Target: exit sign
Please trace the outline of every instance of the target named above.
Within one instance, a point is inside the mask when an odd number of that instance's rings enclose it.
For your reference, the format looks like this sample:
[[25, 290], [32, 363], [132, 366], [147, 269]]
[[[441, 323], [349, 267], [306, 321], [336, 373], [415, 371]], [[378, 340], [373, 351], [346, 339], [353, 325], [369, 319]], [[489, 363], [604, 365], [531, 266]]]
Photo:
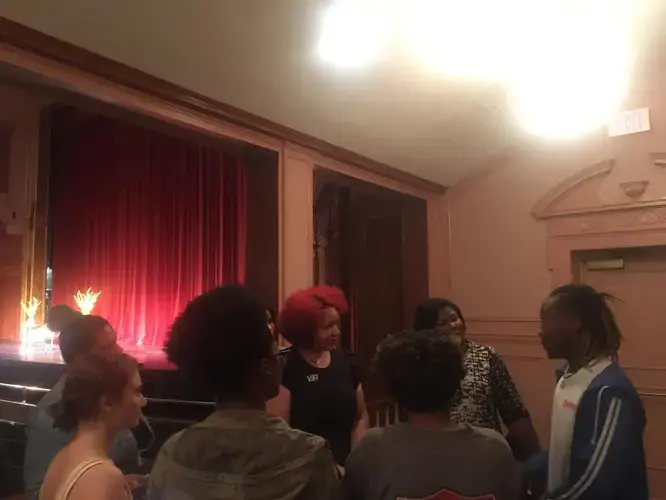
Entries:
[[642, 108], [634, 110], [622, 112], [614, 116], [609, 123], [609, 136], [614, 137], [638, 133], [648, 131], [650, 130], [650, 121], [649, 108]]

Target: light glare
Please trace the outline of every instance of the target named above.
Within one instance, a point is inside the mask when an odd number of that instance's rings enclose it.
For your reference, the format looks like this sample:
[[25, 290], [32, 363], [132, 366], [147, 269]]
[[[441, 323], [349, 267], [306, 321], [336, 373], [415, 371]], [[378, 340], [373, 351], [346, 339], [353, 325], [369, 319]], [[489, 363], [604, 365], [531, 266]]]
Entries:
[[79, 289], [73, 297], [80, 311], [84, 315], [90, 315], [94, 309], [96, 303], [98, 298], [101, 293], [101, 290], [97, 292], [92, 292], [90, 287], [86, 292], [82, 293]]
[[632, 63], [631, 34], [636, 25], [641, 3], [634, 0], [488, 0], [339, 0], [326, 11], [319, 47], [320, 56], [329, 62], [349, 67], [358, 67], [376, 60], [388, 40], [389, 28], [398, 27], [399, 40], [428, 68], [445, 75], [503, 85], [511, 98], [516, 117], [528, 132], [544, 138], [569, 138], [590, 132], [604, 124], [610, 115], [618, 110], [627, 91]]
[[538, 36], [539, 43], [528, 46], [522, 64], [515, 65], [511, 80], [508, 84], [512, 94], [514, 111], [521, 125], [531, 134], [546, 139], [568, 139], [587, 134], [603, 126], [612, 114], [618, 111], [628, 87], [630, 71], [628, 5], [626, 0], [588, 0], [584, 2], [561, 2], [551, 9], [541, 11], [542, 16], [537, 25], [542, 27]]
[[504, 78], [512, 58], [519, 57], [519, 47], [522, 36], [521, 26], [525, 19], [523, 7], [527, 0], [508, 0], [501, 2], [494, 0], [401, 0], [400, 7], [404, 42], [425, 66], [439, 73], [464, 78], [487, 80], [499, 80]]
[[377, 58], [385, 44], [388, 31], [386, 11], [386, 6], [378, 0], [340, 0], [328, 7], [323, 17], [322, 30], [318, 48], [319, 56], [324, 60], [332, 64], [349, 67], [361, 67], [371, 62]]

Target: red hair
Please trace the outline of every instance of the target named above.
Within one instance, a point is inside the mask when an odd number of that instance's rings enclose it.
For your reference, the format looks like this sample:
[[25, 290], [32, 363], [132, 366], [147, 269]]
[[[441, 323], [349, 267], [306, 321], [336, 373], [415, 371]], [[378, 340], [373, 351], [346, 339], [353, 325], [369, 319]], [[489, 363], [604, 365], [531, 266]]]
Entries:
[[346, 313], [349, 307], [345, 295], [339, 288], [330, 286], [314, 286], [294, 293], [288, 297], [279, 316], [277, 325], [279, 333], [294, 346], [307, 348], [312, 346], [318, 329], [323, 318], [325, 309], [333, 308], [340, 314]]

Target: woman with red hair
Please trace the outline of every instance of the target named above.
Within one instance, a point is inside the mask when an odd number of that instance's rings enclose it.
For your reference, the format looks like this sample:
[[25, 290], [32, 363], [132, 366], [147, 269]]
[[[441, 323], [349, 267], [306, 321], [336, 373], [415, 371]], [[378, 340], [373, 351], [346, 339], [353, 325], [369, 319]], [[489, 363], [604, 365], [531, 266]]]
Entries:
[[367, 427], [367, 417], [364, 396], [358, 372], [349, 356], [339, 348], [340, 340], [340, 315], [347, 312], [348, 304], [343, 292], [338, 288], [326, 286], [317, 286], [296, 292], [288, 297], [278, 318], [277, 331], [293, 346], [287, 350], [280, 394], [269, 403], [269, 410], [286, 420], [292, 427], [326, 438], [337, 463], [342, 467], [353, 445], [362, 437]]

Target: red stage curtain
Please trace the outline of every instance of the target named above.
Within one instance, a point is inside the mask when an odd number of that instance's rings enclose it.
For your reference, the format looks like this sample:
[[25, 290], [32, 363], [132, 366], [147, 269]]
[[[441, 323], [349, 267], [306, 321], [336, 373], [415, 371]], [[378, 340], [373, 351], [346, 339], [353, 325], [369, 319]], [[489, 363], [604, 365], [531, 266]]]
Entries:
[[193, 297], [217, 285], [243, 282], [245, 271], [246, 217], [246, 194], [244, 168], [238, 159], [224, 152], [105, 118], [96, 119], [62, 132], [53, 139], [52, 170], [50, 191], [52, 226], [52, 304], [74, 304], [73, 293], [90, 288], [102, 291], [93, 313], [107, 318], [117, 330], [121, 342], [161, 346], [172, 320]]

